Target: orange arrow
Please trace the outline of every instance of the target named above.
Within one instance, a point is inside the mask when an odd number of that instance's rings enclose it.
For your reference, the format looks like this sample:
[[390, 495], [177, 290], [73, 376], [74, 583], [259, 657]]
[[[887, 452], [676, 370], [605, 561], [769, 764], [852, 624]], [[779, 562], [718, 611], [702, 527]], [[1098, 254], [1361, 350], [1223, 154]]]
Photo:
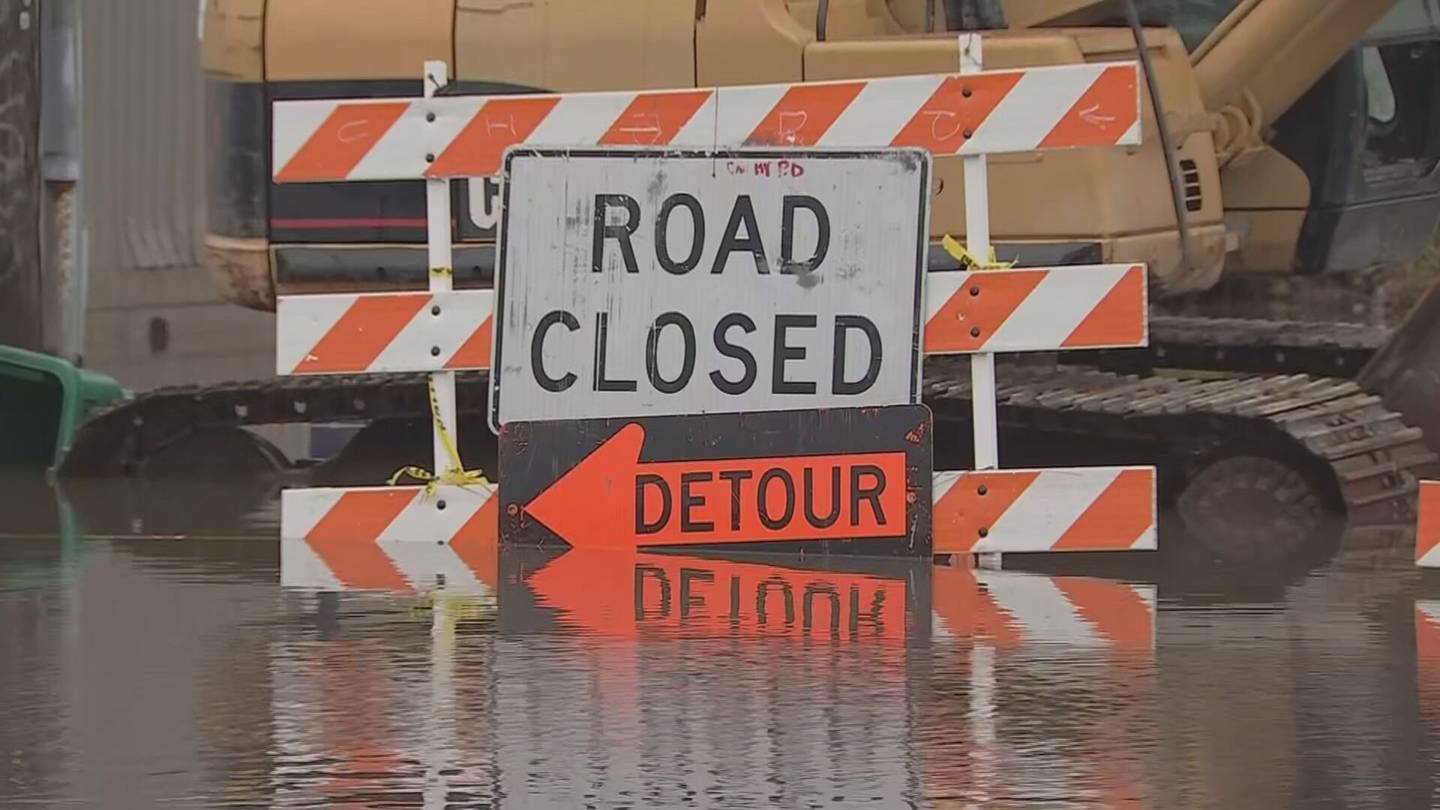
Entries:
[[717, 460], [639, 462], [646, 434], [641, 424], [631, 422], [529, 502], [524, 511], [575, 547], [635, 549], [639, 547], [774, 541], [798, 541], [906, 537], [906, 457], [903, 451]]

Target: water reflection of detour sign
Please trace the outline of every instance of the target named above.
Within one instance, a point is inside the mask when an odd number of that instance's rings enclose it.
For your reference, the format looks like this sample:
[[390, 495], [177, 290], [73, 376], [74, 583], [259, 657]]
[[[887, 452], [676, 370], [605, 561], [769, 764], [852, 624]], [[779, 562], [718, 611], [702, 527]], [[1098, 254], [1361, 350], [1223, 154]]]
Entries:
[[890, 405], [918, 402], [923, 273], [928, 225], [929, 155], [915, 150], [688, 152], [541, 149], [511, 151], [506, 160], [491, 401], [493, 426], [511, 421]]
[[500, 433], [501, 541], [544, 544], [559, 539], [577, 548], [622, 548], [747, 544], [851, 553], [929, 556], [931, 552], [931, 417], [925, 405], [876, 408], [510, 423]]
[[720, 637], [777, 636], [854, 641], [904, 640], [907, 630], [907, 613], [929, 625], [929, 604], [908, 604], [916, 590], [910, 586], [929, 573], [912, 561], [847, 559], [849, 568], [832, 565], [839, 557], [825, 558], [830, 565], [810, 567], [786, 558], [737, 560], [664, 553], [570, 550], [551, 560], [524, 580], [539, 607], [559, 610], [562, 623], [591, 634], [627, 637], [645, 636]]

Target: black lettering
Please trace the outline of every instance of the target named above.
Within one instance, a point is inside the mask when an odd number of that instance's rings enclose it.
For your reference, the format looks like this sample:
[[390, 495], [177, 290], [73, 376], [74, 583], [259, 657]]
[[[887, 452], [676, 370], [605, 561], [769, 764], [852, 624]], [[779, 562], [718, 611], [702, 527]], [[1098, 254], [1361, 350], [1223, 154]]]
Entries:
[[[677, 193], [665, 199], [657, 216], [655, 241], [657, 259], [663, 270], [676, 275], [683, 275], [691, 271], [700, 263], [705, 233], [704, 215], [699, 201], [693, 196], [686, 193]], [[671, 213], [676, 207], [684, 207], [689, 210], [693, 225], [693, 240], [689, 253], [683, 261], [677, 262], [671, 256], [668, 243], [668, 220]]]
[[[881, 495], [886, 487], [886, 477], [882, 468], [869, 464], [857, 464], [850, 469], [850, 526], [860, 526], [860, 501], [869, 501], [877, 525], [883, 526], [887, 523], [880, 500]], [[862, 476], [870, 476], [874, 481], [873, 486], [862, 486]]]
[[772, 391], [777, 394], [815, 394], [817, 383], [808, 381], [794, 381], [786, 379], [784, 366], [786, 362], [793, 360], [803, 360], [806, 356], [806, 349], [802, 346], [790, 346], [787, 341], [787, 331], [792, 328], [814, 328], [818, 322], [815, 315], [795, 315], [781, 314], [775, 316], [775, 331], [773, 349], [772, 374]]
[[831, 506], [830, 513], [822, 518], [817, 516], [814, 510], [816, 497], [813, 471], [812, 467], [806, 467], [803, 472], [804, 508], [806, 519], [812, 527], [819, 529], [827, 528], [835, 524], [841, 514], [841, 471], [837, 464], [831, 467]]
[[[677, 312], [666, 312], [657, 317], [649, 330], [646, 349], [646, 364], [647, 374], [653, 387], [661, 393], [672, 394], [683, 390], [693, 375], [696, 357], [696, 347], [694, 329], [688, 318]], [[660, 332], [667, 326], [676, 325], [681, 331], [684, 349], [682, 367], [678, 376], [672, 380], [666, 380], [660, 376], [658, 365], [658, 348]]]
[[666, 617], [670, 614], [671, 606], [671, 585], [665, 572], [661, 569], [653, 566], [636, 564], [634, 578], [634, 604], [635, 618], [638, 622], [647, 618], [645, 606], [645, 579], [655, 579], [660, 587], [660, 605], [658, 613], [661, 618]]
[[[732, 211], [711, 270], [712, 275], [724, 272], [730, 254], [737, 251], [749, 251], [752, 255], [758, 274], [769, 274], [768, 262], [763, 245], [759, 237], [759, 230], [750, 196], [740, 194]], [[742, 223], [746, 230], [746, 236], [742, 238], [737, 234]]]
[[861, 614], [859, 587], [852, 585], [849, 592], [850, 611], [849, 632], [852, 639], [858, 635], [860, 625], [864, 623], [870, 625], [874, 630], [874, 634], [878, 636], [884, 636], [884, 625], [882, 609], [886, 598], [885, 590], [877, 590], [872, 597], [870, 608], [867, 614]]
[[713, 531], [715, 527], [712, 521], [692, 521], [692, 509], [699, 507], [704, 507], [706, 499], [703, 495], [692, 495], [691, 488], [692, 483], [708, 482], [713, 480], [713, 475], [708, 472], [685, 472], [680, 475], [680, 529], [681, 533], [692, 532], [706, 532]]
[[606, 373], [608, 333], [608, 312], [599, 312], [596, 317], [597, 326], [594, 362], [594, 391], [637, 391], [637, 382], [633, 380], [612, 380], [607, 378]]
[[572, 333], [580, 328], [578, 321], [573, 314], [564, 310], [555, 310], [548, 313], [539, 321], [532, 339], [531, 354], [531, 368], [537, 383], [547, 391], [558, 392], [566, 390], [576, 382], [578, 376], [568, 371], [563, 377], [555, 378], [549, 375], [544, 368], [543, 355], [544, 340], [549, 329], [557, 324], [562, 324]]
[[757, 376], [757, 365], [753, 354], [747, 349], [728, 341], [726, 334], [732, 327], [739, 326], [747, 334], [752, 333], [757, 329], [753, 319], [742, 313], [729, 313], [720, 319], [714, 330], [714, 343], [719, 353], [728, 358], [739, 360], [745, 369], [741, 381], [733, 382], [728, 379], [718, 370], [710, 372], [710, 377], [717, 390], [730, 395], [742, 394], [749, 390]]
[[[881, 368], [883, 352], [881, 340], [878, 330], [872, 321], [864, 316], [852, 315], [840, 315], [835, 318], [832, 376], [832, 393], [839, 395], [853, 395], [863, 393], [873, 386], [877, 380]], [[869, 348], [869, 362], [867, 370], [861, 379], [853, 382], [845, 380], [847, 342], [846, 335], [850, 330], [859, 330], [865, 334]]]
[[[786, 470], [779, 468], [770, 468], [760, 477], [757, 487], [757, 500], [760, 520], [765, 527], [772, 530], [778, 530], [788, 526], [793, 518], [795, 505], [794, 481]], [[785, 504], [781, 517], [777, 519], [771, 516], [768, 504], [768, 493], [769, 483], [775, 480], [781, 481], [784, 488]]]
[[742, 497], [741, 499], [741, 482], [752, 477], [752, 473], [747, 470], [724, 470], [718, 473], [718, 478], [730, 482], [730, 503], [731, 531], [740, 531]]
[[679, 574], [680, 584], [680, 596], [679, 601], [682, 620], [689, 618], [692, 608], [704, 606], [704, 597], [691, 595], [691, 582], [702, 582], [713, 583], [716, 577], [712, 572], [682, 567]]
[[767, 605], [770, 587], [778, 587], [784, 599], [785, 625], [793, 625], [795, 618], [795, 609], [793, 592], [789, 583], [777, 577], [773, 576], [757, 585], [756, 602], [757, 623], [762, 626], [766, 625], [768, 621], [768, 614]]
[[732, 626], [738, 625], [740, 613], [740, 577], [732, 575], [730, 582], [730, 607], [729, 616]]
[[841, 604], [840, 595], [833, 585], [822, 583], [811, 583], [806, 586], [802, 598], [802, 627], [807, 633], [813, 628], [814, 600], [817, 595], [825, 596], [829, 599], [830, 627], [831, 638], [838, 638], [840, 634]]
[[[663, 477], [652, 474], [638, 474], [635, 479], [635, 534], [640, 535], [656, 534], [669, 523], [672, 511], [672, 496], [667, 483]], [[660, 492], [661, 512], [659, 517], [653, 524], [645, 521], [645, 491], [647, 486], [653, 486]]]
[[[594, 213], [594, 227], [592, 243], [592, 272], [599, 273], [603, 271], [603, 257], [604, 243], [607, 238], [618, 241], [627, 273], [639, 273], [638, 268], [630, 237], [638, 228], [640, 216], [640, 209], [635, 199], [627, 195], [619, 194], [599, 194], [595, 196]], [[626, 222], [622, 225], [607, 225], [607, 212], [610, 207], [623, 207], [626, 211]]]
[[[782, 209], [781, 248], [781, 274], [796, 274], [812, 272], [818, 267], [827, 255], [830, 238], [830, 222], [825, 208], [816, 198], [806, 195], [787, 195], [783, 198]], [[803, 261], [795, 261], [793, 256], [794, 218], [796, 209], [804, 209], [810, 211], [816, 221], [818, 232], [816, 248], [811, 257]]]

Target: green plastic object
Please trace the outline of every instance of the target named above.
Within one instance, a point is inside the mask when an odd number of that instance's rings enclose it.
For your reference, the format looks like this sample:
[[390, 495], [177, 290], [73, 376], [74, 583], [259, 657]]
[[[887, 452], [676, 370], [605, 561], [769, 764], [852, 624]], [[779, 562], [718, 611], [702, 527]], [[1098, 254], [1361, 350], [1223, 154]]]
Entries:
[[79, 427], [95, 408], [128, 396], [128, 392], [114, 379], [99, 373], [80, 369], [58, 357], [0, 345], [0, 469], [50, 469], [70, 447]]

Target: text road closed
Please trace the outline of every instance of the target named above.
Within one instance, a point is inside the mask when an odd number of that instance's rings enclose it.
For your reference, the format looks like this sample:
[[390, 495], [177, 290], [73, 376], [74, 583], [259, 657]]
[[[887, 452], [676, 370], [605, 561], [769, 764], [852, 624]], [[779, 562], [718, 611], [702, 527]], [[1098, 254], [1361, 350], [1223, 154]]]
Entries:
[[507, 162], [492, 420], [497, 426], [511, 421], [892, 405], [918, 402], [920, 301], [927, 231], [928, 156], [915, 151], [835, 152], [647, 153], [599, 150], [530, 150], [513, 152]]

